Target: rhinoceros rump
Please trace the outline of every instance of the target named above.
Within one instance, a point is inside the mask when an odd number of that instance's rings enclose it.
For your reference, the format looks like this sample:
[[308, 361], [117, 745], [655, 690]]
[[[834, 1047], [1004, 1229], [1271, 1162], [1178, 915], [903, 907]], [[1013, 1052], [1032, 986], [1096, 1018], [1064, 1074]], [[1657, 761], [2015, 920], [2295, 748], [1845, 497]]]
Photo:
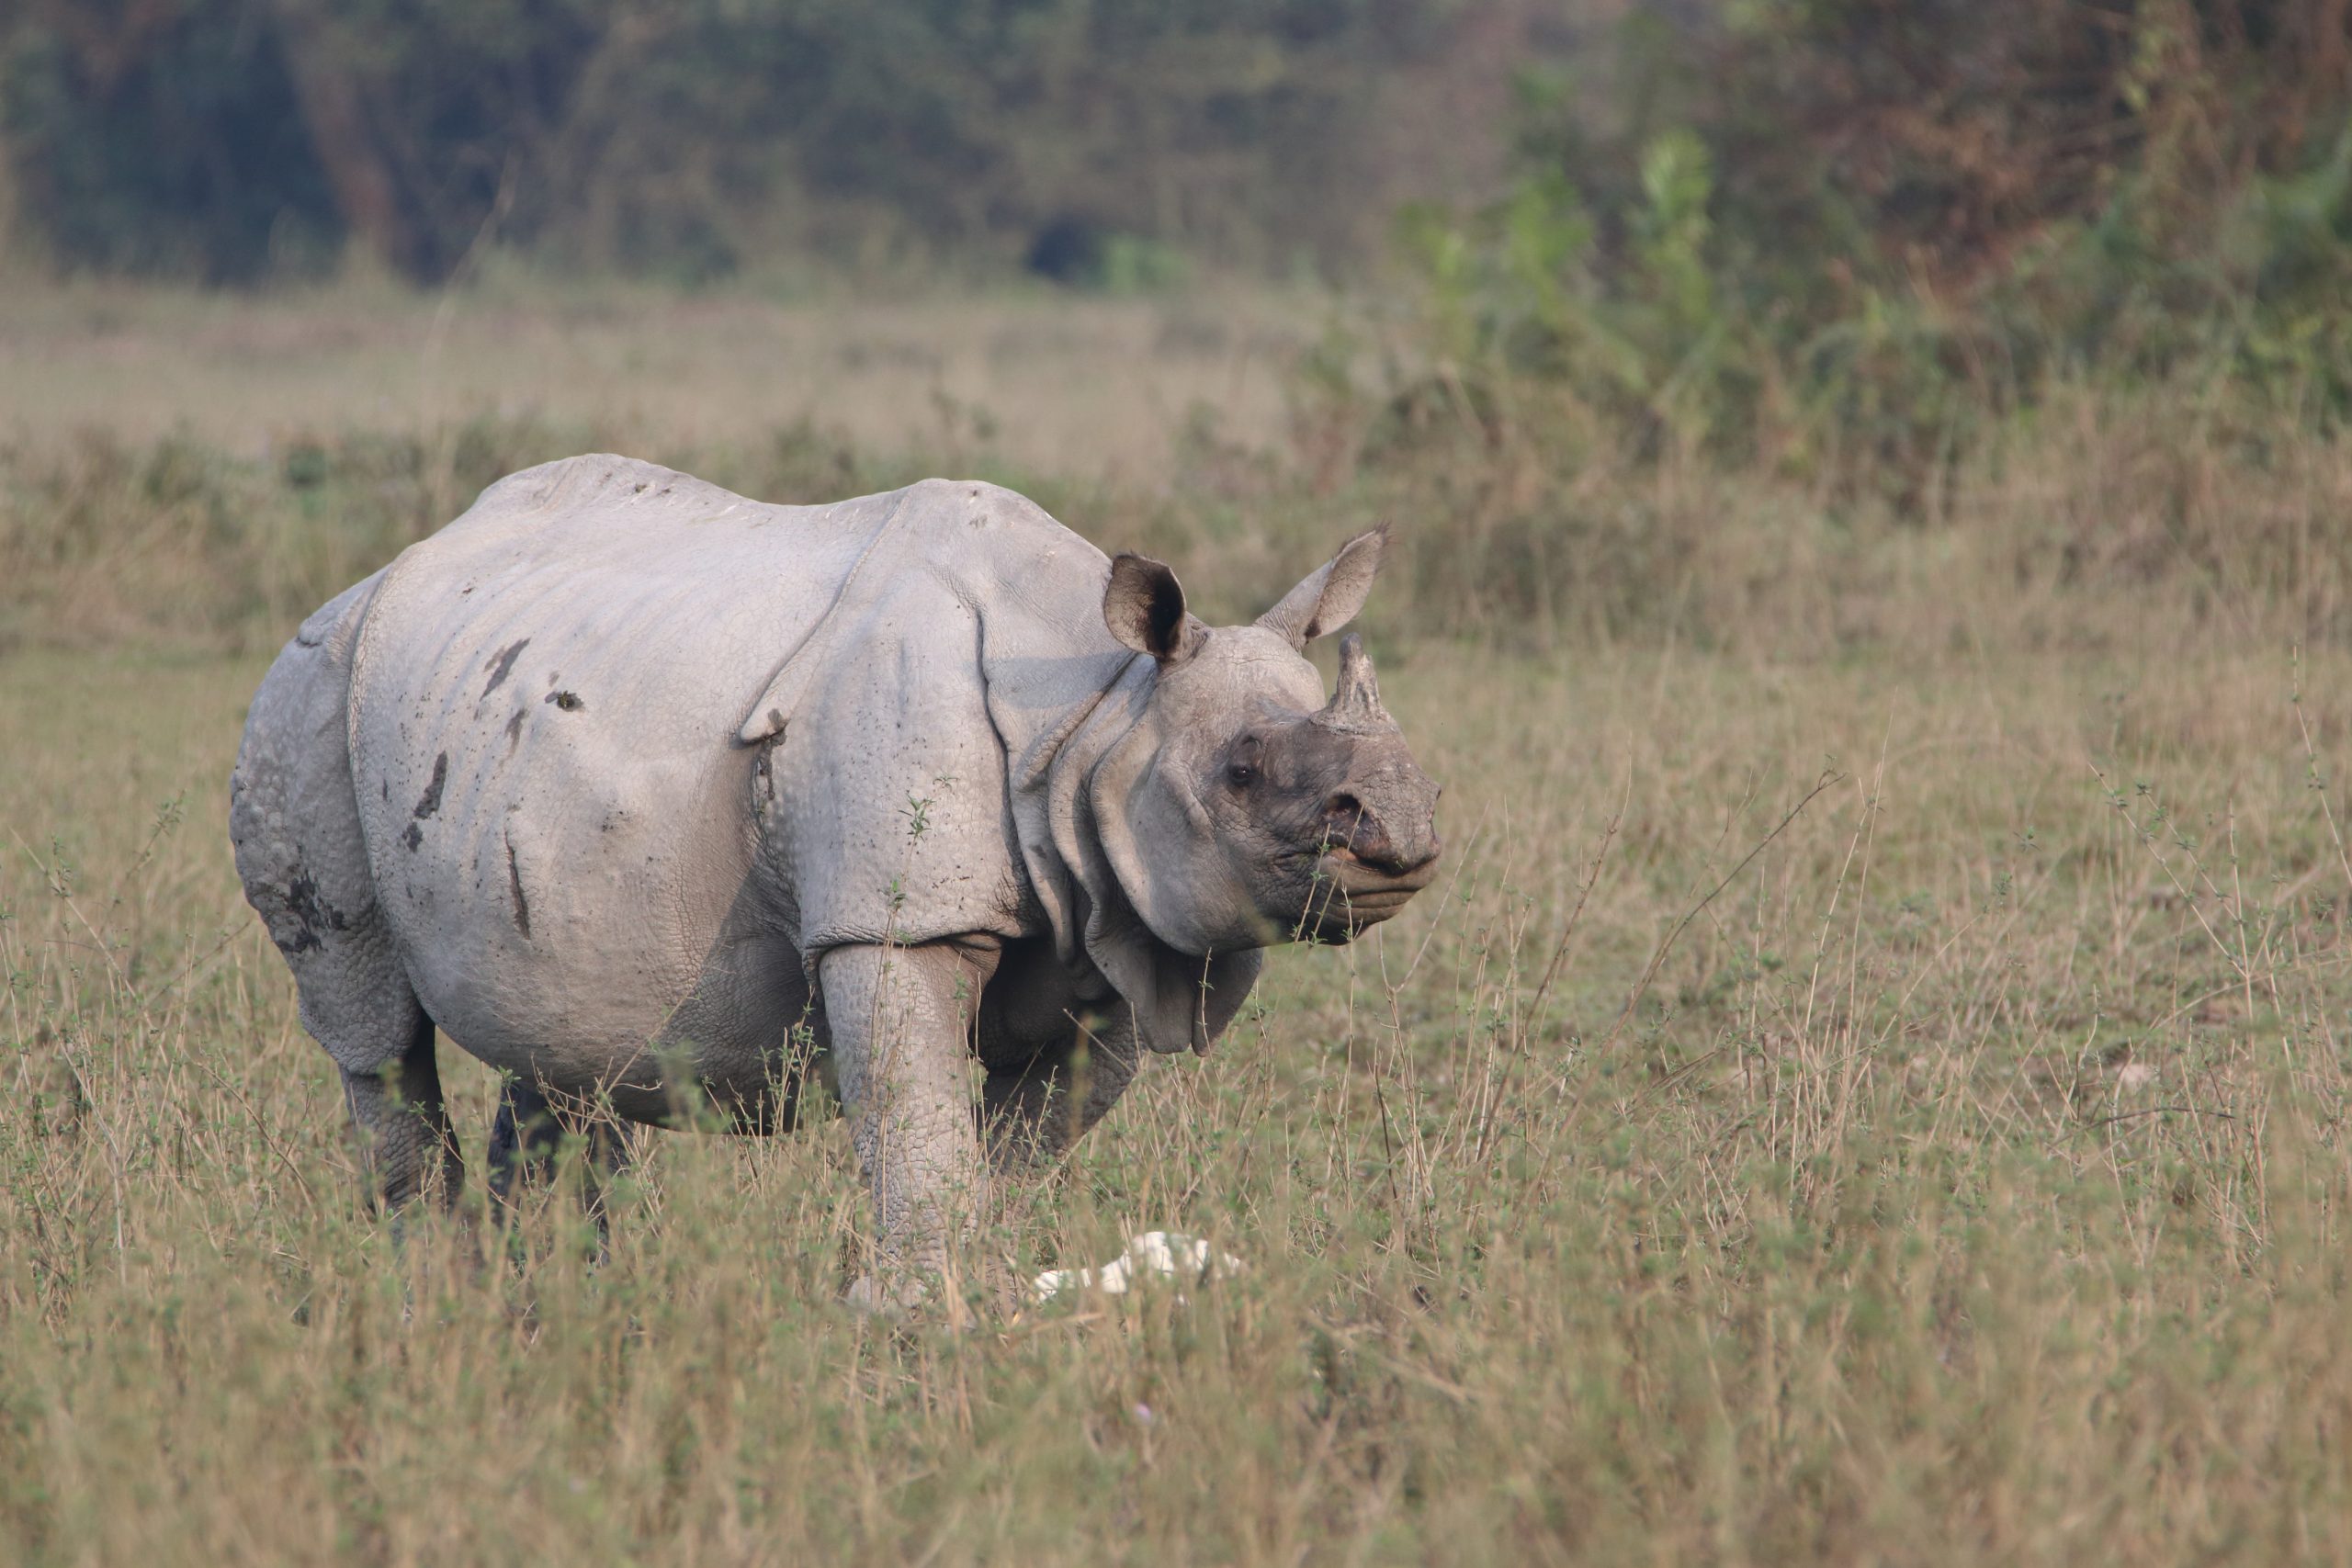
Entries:
[[1356, 613], [1377, 570], [1383, 536], [1360, 536], [1251, 626], [1208, 628], [1189, 615], [1174, 574], [1140, 556], [1108, 559], [1022, 496], [988, 485], [939, 480], [822, 507], [762, 505], [655, 465], [596, 455], [531, 468], [492, 486], [467, 513], [317, 612], [283, 650], [254, 697], [232, 787], [231, 828], [243, 885], [296, 977], [303, 1022], [334, 1056], [388, 1202], [462, 1177], [433, 1056], [435, 1027], [512, 1077], [493, 1143], [493, 1180], [510, 1181], [552, 1101], [661, 1125], [719, 1117], [751, 1131], [789, 1128], [808, 1073], [827, 1072], [848, 1109], [879, 1214], [883, 1258], [908, 1290], [941, 1263], [983, 1197], [987, 1172], [1051, 1157], [1111, 1108], [1146, 1049], [1205, 1051], [1248, 995], [1265, 944], [1296, 937], [1341, 942], [1396, 909], [1433, 875], [1435, 788], [1413, 762], [1352, 637], [1331, 699], [1301, 649]]

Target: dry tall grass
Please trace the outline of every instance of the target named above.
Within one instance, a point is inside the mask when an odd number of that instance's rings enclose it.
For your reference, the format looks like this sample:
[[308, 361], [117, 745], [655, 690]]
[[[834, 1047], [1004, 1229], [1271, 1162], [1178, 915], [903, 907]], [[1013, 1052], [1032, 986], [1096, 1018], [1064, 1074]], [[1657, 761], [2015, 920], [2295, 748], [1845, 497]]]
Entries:
[[[220, 822], [243, 704], [267, 657], [205, 627], [140, 651], [63, 637], [43, 609], [0, 662], [0, 1555], [27, 1562], [452, 1561], [2143, 1562], [2352, 1559], [2352, 1280], [2347, 1280], [2346, 810], [2335, 789], [2352, 736], [2352, 660], [2328, 631], [2344, 454], [2313, 440], [2259, 468], [2222, 446], [2167, 452], [2113, 417], [2096, 444], [1983, 476], [1965, 528], [1857, 516], [1780, 481], [1623, 475], [1589, 513], [1656, 519], [1687, 543], [1653, 636], [1609, 613], [1604, 573], [1544, 612], [1530, 579], [1446, 577], [1432, 538], [1367, 615], [1391, 630], [1383, 688], [1446, 794], [1447, 878], [1358, 948], [1279, 953], [1255, 1006], [1209, 1061], [1162, 1060], [1000, 1244], [1028, 1266], [1102, 1260], [1132, 1231], [1166, 1224], [1209, 1234], [1252, 1266], [1191, 1295], [1041, 1309], [967, 1333], [888, 1329], [838, 1308], [862, 1206], [838, 1126], [770, 1142], [658, 1135], [594, 1268], [559, 1202], [528, 1222], [528, 1258], [510, 1266], [478, 1227], [417, 1221], [397, 1240], [365, 1214], [331, 1069], [295, 1021], [290, 984], [237, 896]], [[1064, 513], [1108, 544], [1148, 531], [1226, 601], [1378, 485], [1282, 496], [1243, 474], [1218, 501]], [[2206, 462], [2209, 534], [2150, 511], [2155, 566], [2064, 560], [2067, 540], [2131, 537], [2119, 500], [2185, 495]], [[447, 1049], [480, 1180], [489, 1077]], [[1393, 628], [1469, 622], [1471, 611], [1527, 621], [1481, 642]], [[2229, 515], [2276, 517], [2242, 541]]]
[[357, 283], [257, 298], [90, 281], [64, 288], [0, 278], [0, 440], [46, 446], [93, 429], [139, 446], [173, 434], [246, 457], [351, 431], [423, 437], [480, 415], [560, 428], [621, 430], [639, 446], [752, 446], [805, 419], [880, 450], [968, 442], [975, 415], [988, 421], [989, 446], [1021, 467], [1089, 479], [1110, 474], [1145, 484], [1164, 479], [1188, 409], [1214, 403], [1236, 427], [1273, 435], [1283, 413], [1283, 362], [1316, 320], [1317, 301], [1238, 289], [1153, 300], [1066, 296], [917, 298], [887, 303], [822, 297], [769, 299], [737, 293], [688, 297], [617, 283], [564, 283], [495, 275], [471, 292], [433, 296]]

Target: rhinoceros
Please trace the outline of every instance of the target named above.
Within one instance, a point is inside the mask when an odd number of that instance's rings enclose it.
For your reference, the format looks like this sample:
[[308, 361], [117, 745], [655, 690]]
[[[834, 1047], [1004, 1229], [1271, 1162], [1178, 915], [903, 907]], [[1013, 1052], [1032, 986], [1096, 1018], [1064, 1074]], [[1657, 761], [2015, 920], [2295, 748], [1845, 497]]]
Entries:
[[240, 880], [296, 979], [301, 1021], [333, 1056], [385, 1204], [463, 1183], [434, 1055], [436, 1029], [505, 1076], [491, 1154], [497, 1192], [547, 1154], [550, 1107], [590, 1107], [612, 1123], [789, 1130], [813, 1078], [831, 1085], [875, 1199], [882, 1260], [918, 1295], [978, 1214], [990, 1175], [1054, 1159], [1116, 1102], [1145, 1052], [1206, 1052], [1243, 1003], [1273, 942], [1343, 942], [1397, 910], [1434, 875], [1436, 787], [1409, 755], [1357, 637], [1345, 638], [1331, 697], [1302, 649], [1356, 614], [1377, 572], [1385, 534], [1359, 535], [1249, 626], [1204, 626], [1169, 567], [1135, 554], [1110, 558], [1016, 492], [941, 479], [830, 505], [767, 505], [642, 461], [590, 455], [522, 471], [303, 622], [254, 694], [232, 783], [231, 830]]

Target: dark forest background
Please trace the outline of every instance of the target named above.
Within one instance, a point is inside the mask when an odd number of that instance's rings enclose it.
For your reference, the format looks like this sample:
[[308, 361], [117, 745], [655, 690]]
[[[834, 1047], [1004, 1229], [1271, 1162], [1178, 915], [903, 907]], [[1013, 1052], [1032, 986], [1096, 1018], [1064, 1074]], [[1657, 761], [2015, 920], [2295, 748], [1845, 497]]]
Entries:
[[330, 274], [357, 259], [430, 286], [493, 249], [547, 268], [704, 285], [793, 267], [874, 276], [1046, 277], [1079, 288], [1147, 291], [1205, 271], [1353, 283], [1402, 271], [1419, 280], [1432, 354], [1463, 368], [1446, 390], [1456, 416], [1490, 421], [1501, 379], [1572, 383], [1647, 438], [1786, 448], [1826, 409], [1868, 444], [1948, 441], [1956, 408], [2001, 409], [2085, 365], [2165, 374], [2193, 361], [2340, 412], [2352, 357], [2352, 39], [2342, 0], [17, 0], [0, 16], [0, 151], [14, 252], [51, 273], [148, 276], [233, 287]]
[[1078, 282], [1149, 285], [1184, 262], [1269, 271], [1347, 268], [1377, 244], [1397, 200], [1454, 187], [1498, 146], [1512, 49], [1538, 21], [1526, 8], [1406, 0], [20, 0], [0, 39], [18, 243], [60, 269], [158, 274], [230, 284], [330, 268], [356, 249], [423, 283], [440, 281], [480, 243], [518, 248], [569, 265], [707, 283], [783, 253], [864, 267], [878, 260], [980, 272], [1027, 266]]
[[1301, 366], [1301, 403], [1380, 401], [1364, 451], [1411, 448], [1430, 432], [1493, 448], [1532, 428], [1546, 454], [1700, 452], [1801, 475], [1864, 473], [1910, 504], [1985, 432], [2073, 379], [2224, 388], [2292, 421], [2335, 424], [2352, 396], [2352, 0], [18, 0], [0, 16], [0, 191], [19, 269], [251, 287], [369, 268], [434, 287], [492, 253], [551, 275], [621, 276], [695, 288], [778, 277], [1052, 283], [1134, 294], [1206, 276], [1306, 279], [1407, 299], [1414, 349], [1367, 390], [1360, 344], [1341, 338]]
[[[1699, 210], [1762, 264], [1815, 259], [1793, 308], [1903, 272], [1941, 296], [2028, 267], [2060, 225], [2097, 221], [2112, 258], [2188, 244], [2247, 261], [2208, 220], [2253, 190], [2273, 225], [2322, 225], [2342, 209], [2348, 53], [2345, 0], [17, 0], [0, 11], [0, 87], [16, 243], [56, 268], [241, 282], [330, 267], [355, 247], [421, 282], [439, 281], [484, 238], [579, 265], [708, 280], [783, 245], [854, 261], [893, 252], [1097, 277], [1121, 242], [1226, 267], [1351, 271], [1382, 252], [1400, 203], [1486, 195], [1515, 171], [1520, 246], [1546, 265], [1566, 251], [1656, 243]], [[2293, 271], [2314, 258], [2272, 233], [2260, 258]]]

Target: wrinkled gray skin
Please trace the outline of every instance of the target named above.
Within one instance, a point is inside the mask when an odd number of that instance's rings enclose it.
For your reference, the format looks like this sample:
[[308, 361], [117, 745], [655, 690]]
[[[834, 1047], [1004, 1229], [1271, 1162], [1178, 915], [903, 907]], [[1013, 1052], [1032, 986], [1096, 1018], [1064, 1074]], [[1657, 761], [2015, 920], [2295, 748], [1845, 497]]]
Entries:
[[1145, 1049], [1205, 1051], [1248, 996], [1265, 944], [1299, 936], [1341, 942], [1396, 910], [1434, 874], [1436, 787], [1416, 768], [1351, 637], [1329, 702], [1302, 649], [1356, 613], [1377, 570], [1383, 536], [1360, 536], [1252, 626], [1208, 628], [1188, 615], [1175, 576], [1139, 556], [1108, 559], [1020, 495], [944, 479], [823, 507], [765, 506], [650, 464], [594, 455], [524, 471], [306, 621], [255, 694], [232, 787], [231, 828], [243, 885], [297, 978], [302, 1021], [334, 1056], [388, 1202], [461, 1182], [434, 1056], [435, 1026], [512, 1078], [492, 1151], [497, 1190], [544, 1156], [550, 1104], [658, 1126], [720, 1117], [745, 1130], [788, 1129], [812, 1070], [837, 1087], [876, 1201], [888, 1290], [913, 1294], [978, 1215], [989, 1172], [1053, 1157], [1115, 1103]]

